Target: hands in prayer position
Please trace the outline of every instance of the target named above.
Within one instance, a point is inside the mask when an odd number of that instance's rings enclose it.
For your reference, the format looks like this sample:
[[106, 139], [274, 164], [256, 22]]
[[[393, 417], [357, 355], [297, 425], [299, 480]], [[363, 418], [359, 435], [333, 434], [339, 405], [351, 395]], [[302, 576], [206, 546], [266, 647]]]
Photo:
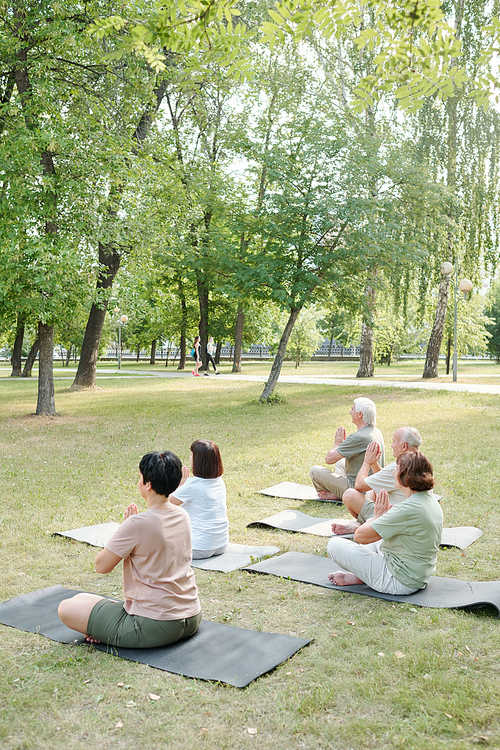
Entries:
[[378, 461], [381, 456], [382, 452], [380, 447], [377, 442], [370, 442], [367, 447], [364, 460], [370, 466], [378, 462]]
[[334, 447], [337, 447], [341, 445], [345, 440], [347, 436], [346, 430], [345, 428], [341, 426], [341, 427], [337, 428], [335, 435], [335, 443]]
[[392, 504], [389, 504], [389, 496], [387, 490], [383, 490], [378, 494], [377, 494], [375, 499], [374, 514], [374, 519], [379, 518], [392, 507]]

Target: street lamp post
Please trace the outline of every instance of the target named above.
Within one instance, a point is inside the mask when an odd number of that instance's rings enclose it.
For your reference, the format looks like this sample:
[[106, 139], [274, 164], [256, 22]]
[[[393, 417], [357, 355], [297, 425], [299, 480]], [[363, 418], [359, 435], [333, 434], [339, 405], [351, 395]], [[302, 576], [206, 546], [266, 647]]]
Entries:
[[451, 275], [455, 269], [454, 290], [454, 340], [453, 363], [453, 382], [457, 382], [457, 371], [458, 367], [457, 362], [457, 348], [458, 350], [457, 339], [458, 295], [458, 291], [461, 291], [465, 300], [468, 292], [470, 292], [473, 286], [472, 282], [468, 279], [464, 279], [458, 282], [458, 267], [453, 268], [452, 264], [448, 262], [444, 262], [441, 267], [442, 273], [446, 275]]
[[[121, 369], [121, 329], [122, 325], [128, 323], [128, 316], [124, 314], [118, 318], [118, 330], [119, 334], [118, 349], [118, 369]], [[114, 311], [115, 313], [119, 313], [119, 308], [115, 306]]]

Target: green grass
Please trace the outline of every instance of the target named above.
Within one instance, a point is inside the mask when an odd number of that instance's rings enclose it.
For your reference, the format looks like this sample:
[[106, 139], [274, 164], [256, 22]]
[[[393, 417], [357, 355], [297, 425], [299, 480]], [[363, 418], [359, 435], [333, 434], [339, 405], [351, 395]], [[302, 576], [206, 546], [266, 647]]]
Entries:
[[[1, 626], [2, 673], [0, 677], [0, 747], [19, 748], [218, 748], [381, 750], [397, 748], [459, 750], [481, 746], [500, 747], [500, 624], [488, 609], [474, 613], [414, 608], [240, 571], [229, 574], [196, 571], [205, 618], [242, 627], [312, 637], [314, 642], [285, 664], [243, 690], [179, 677], [104, 655], [87, 647], [72, 647]], [[224, 463], [232, 541], [325, 555], [325, 538], [248, 528], [245, 524], [289, 507], [320, 517], [344, 512], [313, 501], [302, 503], [257, 495], [256, 490], [284, 480], [308, 483], [308, 467], [323, 460], [338, 425], [349, 426], [348, 413], [356, 388], [291, 384], [278, 387], [286, 403], [258, 405], [261, 383], [187, 378], [174, 380], [137, 378], [101, 380], [101, 390], [70, 394], [68, 381], [56, 381], [57, 418], [34, 418], [37, 380], [0, 382], [0, 436], [1, 600], [56, 583], [109, 595], [121, 591], [121, 570], [99, 577], [92, 568], [96, 549], [49, 535], [54, 531], [119, 519], [130, 500], [137, 500], [138, 461], [146, 451], [168, 447], [187, 461], [191, 440], [205, 436], [219, 443]], [[436, 574], [473, 580], [497, 580], [500, 551], [500, 510], [498, 502], [500, 403], [495, 395], [395, 390], [382, 387], [371, 393], [378, 406], [379, 424], [389, 445], [393, 430], [406, 422], [419, 427], [442, 494], [446, 525], [477, 525], [485, 535], [466, 551], [440, 550]], [[150, 692], [161, 696], [159, 701], [149, 700]]]

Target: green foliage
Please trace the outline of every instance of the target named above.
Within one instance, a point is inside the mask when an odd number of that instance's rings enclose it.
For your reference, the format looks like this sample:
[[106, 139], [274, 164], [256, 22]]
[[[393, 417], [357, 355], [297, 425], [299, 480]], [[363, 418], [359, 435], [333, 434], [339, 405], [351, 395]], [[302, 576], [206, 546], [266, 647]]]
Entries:
[[321, 341], [321, 335], [318, 328], [318, 319], [321, 315], [321, 311], [315, 306], [311, 306], [303, 309], [299, 315], [289, 338], [287, 346], [287, 353], [294, 359], [296, 369], [300, 364], [300, 362], [310, 358], [310, 357], [317, 349]]
[[495, 357], [497, 363], [500, 363], [500, 284], [497, 279], [488, 294], [487, 305], [487, 313], [489, 317], [489, 321], [486, 325], [486, 329], [490, 335], [487, 345], [488, 350], [491, 355]]
[[240, 15], [236, 0], [217, 0], [211, 3], [200, 0], [167, 0], [160, 9], [153, 13], [149, 9], [143, 8], [144, 20], [137, 22], [137, 12], [132, 11], [134, 20], [120, 16], [97, 18], [89, 28], [89, 32], [99, 38], [125, 32], [117, 48], [103, 57], [107, 60], [117, 60], [130, 53], [144, 57], [149, 66], [158, 73], [167, 69], [168, 61], [164, 50], [168, 50], [168, 56], [182, 54], [186, 61], [188, 53], [193, 52], [190, 62], [191, 70], [200, 70], [212, 64], [227, 68], [228, 73], [236, 80], [249, 74], [249, 61], [240, 55], [240, 47], [249, 37], [247, 28], [237, 20]]

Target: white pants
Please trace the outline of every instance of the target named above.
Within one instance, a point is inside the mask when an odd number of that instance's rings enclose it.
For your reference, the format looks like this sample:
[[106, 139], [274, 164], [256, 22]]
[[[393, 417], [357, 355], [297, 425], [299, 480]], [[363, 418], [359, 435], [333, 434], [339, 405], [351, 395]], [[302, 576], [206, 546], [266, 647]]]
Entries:
[[390, 572], [380, 548], [381, 541], [365, 545], [361, 545], [353, 541], [339, 537], [332, 537], [329, 541], [327, 547], [328, 556], [342, 569], [352, 573], [374, 590], [383, 593], [395, 595], [405, 595], [413, 593], [419, 589], [409, 588], [398, 581]]
[[345, 491], [351, 487], [350, 481], [347, 477], [345, 470], [345, 459], [341, 459], [335, 466], [335, 473], [319, 465], [313, 466], [309, 472], [311, 478], [314, 486], [317, 491], [326, 491], [334, 494], [341, 499]]

